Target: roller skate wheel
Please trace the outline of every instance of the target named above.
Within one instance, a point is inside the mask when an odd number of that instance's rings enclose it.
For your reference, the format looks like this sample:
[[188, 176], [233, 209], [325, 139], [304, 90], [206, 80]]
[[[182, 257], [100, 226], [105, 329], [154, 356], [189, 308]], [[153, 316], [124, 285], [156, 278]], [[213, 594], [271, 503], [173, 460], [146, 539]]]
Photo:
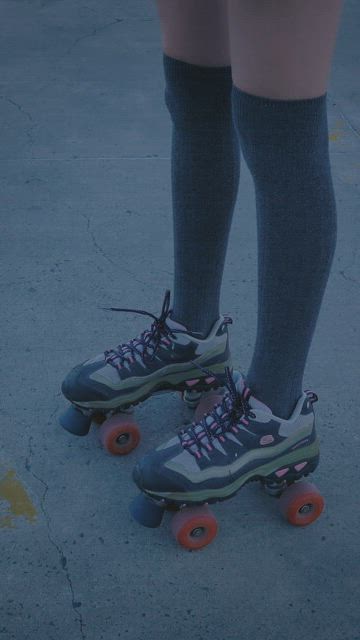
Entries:
[[319, 491], [314, 484], [303, 481], [291, 485], [286, 489], [279, 499], [279, 505], [280, 511], [290, 524], [297, 526], [307, 526], [316, 520], [322, 513], [324, 506], [324, 500]]
[[189, 550], [198, 550], [210, 544], [217, 535], [218, 527], [217, 522], [215, 517], [207, 506], [199, 506], [197, 507], [186, 507], [177, 512], [173, 518], [171, 524], [172, 533], [179, 544]]
[[100, 428], [100, 440], [106, 451], [114, 455], [126, 455], [136, 448], [140, 441], [140, 431], [138, 425], [132, 418], [125, 414], [117, 414], [104, 421]]

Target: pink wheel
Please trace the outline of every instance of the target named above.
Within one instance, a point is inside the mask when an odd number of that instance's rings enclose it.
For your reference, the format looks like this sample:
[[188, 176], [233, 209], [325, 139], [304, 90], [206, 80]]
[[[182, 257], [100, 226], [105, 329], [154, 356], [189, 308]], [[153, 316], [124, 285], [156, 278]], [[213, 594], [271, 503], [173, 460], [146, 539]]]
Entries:
[[205, 504], [204, 506], [186, 507], [177, 512], [173, 518], [171, 524], [172, 532], [177, 542], [182, 546], [190, 550], [198, 550], [210, 544], [217, 534], [218, 528], [216, 518]]
[[297, 526], [307, 526], [316, 520], [322, 513], [324, 506], [324, 500], [316, 486], [306, 481], [302, 481], [291, 485], [284, 491], [279, 500], [279, 505], [280, 511], [290, 524]]
[[140, 431], [138, 426], [132, 417], [126, 414], [117, 414], [104, 421], [100, 428], [100, 439], [105, 449], [110, 453], [114, 455], [126, 455], [136, 448], [140, 440]]

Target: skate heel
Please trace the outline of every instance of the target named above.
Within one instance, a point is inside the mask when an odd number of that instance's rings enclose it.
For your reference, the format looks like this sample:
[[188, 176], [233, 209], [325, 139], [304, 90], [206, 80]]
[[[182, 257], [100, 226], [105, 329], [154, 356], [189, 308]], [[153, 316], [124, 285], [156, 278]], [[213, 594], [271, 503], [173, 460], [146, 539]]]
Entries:
[[319, 455], [309, 459], [300, 461], [288, 467], [281, 467], [262, 480], [266, 493], [279, 499], [279, 510], [283, 517], [291, 524], [297, 526], [306, 526], [314, 522], [321, 514], [324, 508], [325, 503], [324, 499], [315, 485], [302, 479], [304, 477], [315, 471], [319, 461]]
[[269, 495], [278, 496], [283, 492], [285, 488], [314, 472], [318, 465], [319, 461], [319, 455], [311, 458], [304, 458], [304, 460], [300, 460], [292, 465], [279, 467], [276, 471], [267, 476], [262, 480], [266, 491]]

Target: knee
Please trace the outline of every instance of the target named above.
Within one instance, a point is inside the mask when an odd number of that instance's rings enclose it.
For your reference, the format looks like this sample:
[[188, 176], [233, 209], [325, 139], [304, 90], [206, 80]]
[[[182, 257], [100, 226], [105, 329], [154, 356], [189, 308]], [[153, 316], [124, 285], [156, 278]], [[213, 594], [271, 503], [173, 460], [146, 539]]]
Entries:
[[251, 173], [255, 176], [270, 175], [274, 176], [274, 165], [286, 173], [293, 169], [297, 171], [300, 165], [303, 172], [307, 168], [314, 173], [321, 173], [329, 168], [329, 149], [326, 96], [321, 96], [315, 99], [290, 101], [262, 98], [242, 92], [235, 86], [232, 92], [232, 110], [234, 123], [243, 155]]
[[231, 90], [232, 86], [231, 67], [202, 67], [170, 58], [164, 54], [163, 60], [164, 64], [165, 86], [164, 98], [166, 106], [170, 114], [173, 124], [178, 127], [195, 128], [207, 127], [211, 124], [231, 122]]

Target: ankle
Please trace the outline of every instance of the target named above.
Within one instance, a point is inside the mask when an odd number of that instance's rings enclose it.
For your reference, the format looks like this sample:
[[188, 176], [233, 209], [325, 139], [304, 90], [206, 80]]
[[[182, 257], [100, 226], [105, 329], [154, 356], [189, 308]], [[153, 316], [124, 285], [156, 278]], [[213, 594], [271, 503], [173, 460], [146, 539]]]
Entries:
[[284, 385], [280, 385], [276, 388], [272, 387], [271, 389], [251, 382], [250, 378], [246, 379], [246, 383], [255, 398], [269, 407], [274, 416], [283, 420], [289, 420], [291, 417], [295, 409], [299, 399], [302, 394], [301, 389], [294, 392], [287, 390]]

